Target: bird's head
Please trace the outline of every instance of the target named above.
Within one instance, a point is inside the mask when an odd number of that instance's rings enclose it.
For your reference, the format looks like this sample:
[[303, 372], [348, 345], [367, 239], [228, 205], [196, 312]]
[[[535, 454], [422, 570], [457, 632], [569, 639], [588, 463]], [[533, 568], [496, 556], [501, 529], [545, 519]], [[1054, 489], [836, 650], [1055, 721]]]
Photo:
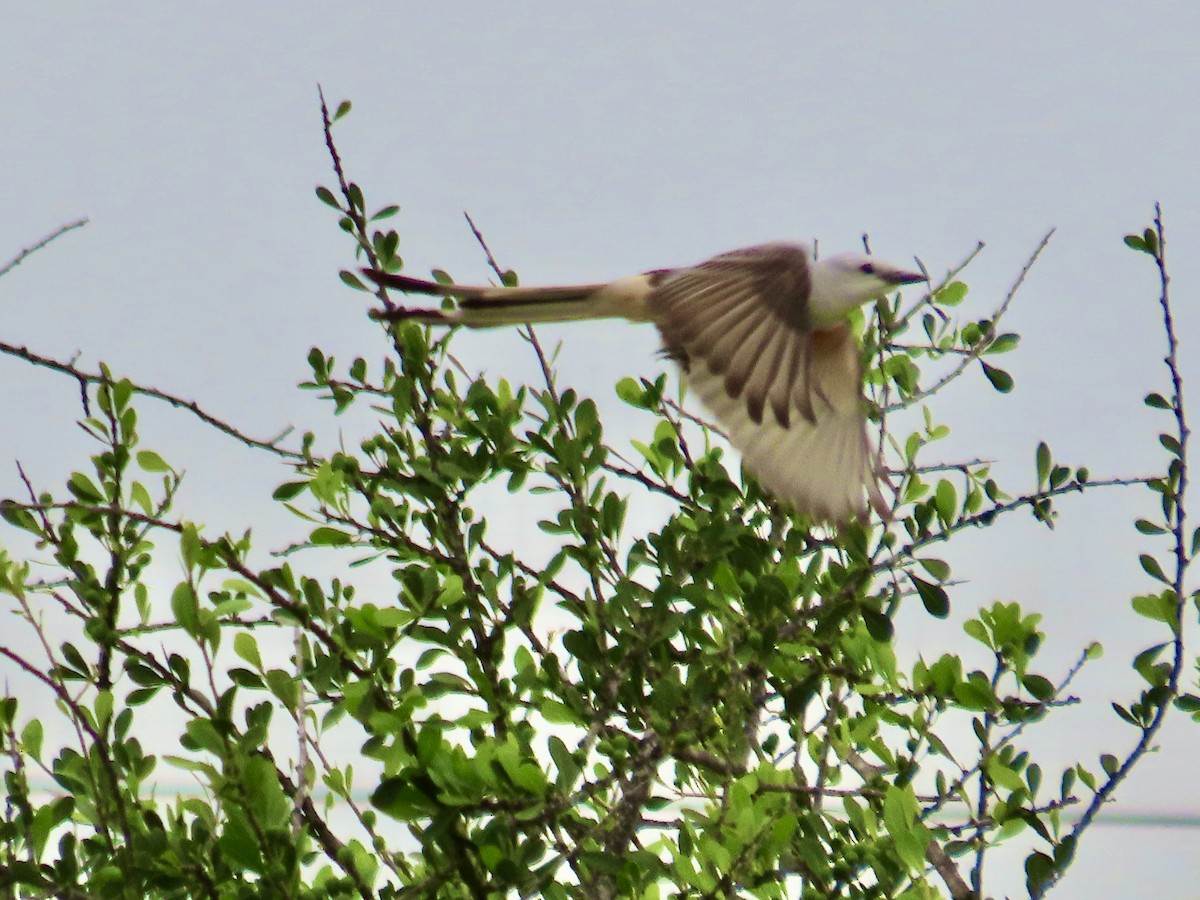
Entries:
[[875, 300], [897, 287], [927, 281], [924, 274], [892, 265], [871, 256], [847, 253], [824, 258], [814, 263], [811, 272], [810, 312], [814, 329], [828, 327], [843, 319], [854, 309], [869, 301]]

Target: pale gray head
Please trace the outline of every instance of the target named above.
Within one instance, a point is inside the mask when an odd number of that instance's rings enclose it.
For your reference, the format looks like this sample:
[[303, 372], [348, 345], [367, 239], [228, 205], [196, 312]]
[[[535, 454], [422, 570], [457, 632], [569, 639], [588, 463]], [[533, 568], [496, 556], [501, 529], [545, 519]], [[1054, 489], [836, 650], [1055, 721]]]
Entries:
[[924, 282], [927, 276], [912, 269], [903, 269], [871, 256], [846, 253], [823, 258], [813, 264], [811, 274], [810, 314], [814, 328], [829, 327], [845, 317], [855, 308], [880, 297], [899, 286]]

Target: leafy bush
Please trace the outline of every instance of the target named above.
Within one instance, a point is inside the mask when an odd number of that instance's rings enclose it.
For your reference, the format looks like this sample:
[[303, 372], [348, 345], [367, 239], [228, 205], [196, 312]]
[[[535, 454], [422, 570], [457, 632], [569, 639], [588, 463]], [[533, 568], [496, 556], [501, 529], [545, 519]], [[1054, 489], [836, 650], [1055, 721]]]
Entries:
[[[915, 303], [881, 300], [863, 323], [868, 392], [878, 411], [897, 498], [891, 523], [824, 530], [788, 513], [740, 475], [721, 441], [675, 401], [674, 374], [617, 383], [617, 395], [647, 424], [633, 463], [608, 444], [595, 402], [558, 383], [551, 355], [527, 332], [545, 380], [526, 386], [476, 377], [450, 354], [455, 336], [409, 325], [394, 329], [394, 356], [372, 367], [361, 358], [344, 367], [314, 348], [308, 384], [334, 405], [369, 404], [379, 428], [352, 450], [257, 441], [211, 416], [205, 420], [291, 469], [273, 496], [312, 526], [307, 542], [259, 565], [249, 534], [212, 536], [177, 511], [181, 474], [138, 439], [136, 399], [166, 399], [205, 417], [200, 408], [102, 371], [52, 364], [85, 385], [85, 423], [98, 451], [57, 493], [35, 487], [2, 505], [5, 522], [38, 542], [31, 561], [0, 550], [0, 589], [23, 628], [6, 627], [0, 654], [55, 699], [49, 707], [9, 694], [0, 705], [5, 790], [1, 884], [9, 897], [434, 897], [547, 896], [982, 897], [984, 856], [999, 839], [1030, 830], [1040, 843], [1025, 862], [1030, 896], [1041, 896], [1069, 867], [1079, 836], [1148, 748], [1171, 708], [1197, 715], [1200, 698], [1183, 693], [1185, 577], [1198, 537], [1185, 533], [1187, 439], [1159, 219], [1153, 228], [1126, 240], [1159, 266], [1171, 388], [1146, 400], [1167, 413], [1165, 472], [1141, 479], [1097, 479], [1037, 446], [1031, 484], [1001, 487], [985, 462], [927, 463], [947, 428], [935, 419], [937, 391], [975, 369], [1000, 393], [1013, 383], [995, 359], [1019, 341], [999, 324], [1024, 277], [985, 319], [954, 321], [967, 290], [959, 267]], [[1133, 749], [1049, 773], [1022, 746], [1022, 736], [1070, 701], [1069, 682], [1099, 647], [1079, 647], [1079, 664], [1065, 673], [1038, 670], [1039, 614], [998, 602], [964, 622], [967, 636], [987, 649], [991, 667], [973, 670], [953, 651], [901, 667], [893, 647], [896, 611], [919, 602], [930, 617], [948, 616], [955, 579], [936, 546], [1024, 509], [1051, 527], [1062, 495], [1141, 482], [1161, 498], [1162, 519], [1136, 523], [1167, 550], [1140, 558], [1155, 590], [1133, 601], [1134, 612], [1162, 625], [1163, 639], [1133, 662], [1146, 686], [1116, 712], [1137, 735]], [[398, 265], [393, 205], [369, 216], [362, 191], [345, 177], [326, 121], [339, 186], [317, 190], [371, 265]], [[559, 546], [548, 562], [506, 548], [506, 518], [553, 505], [538, 524]], [[172, 769], [190, 773], [203, 790], [197, 796], [158, 796], [155, 778]], [[303, 570], [309, 549], [344, 559], [345, 577], [322, 579]], [[386, 571], [395, 590], [365, 598], [354, 583], [360, 571]], [[152, 560], [182, 560], [173, 586], [150, 574]], [[481, 498], [483, 485], [503, 485], [511, 497], [501, 509]], [[72, 623], [69, 641], [50, 640], [48, 618]], [[948, 749], [973, 734], [971, 756]], [[516, 281], [487, 254], [500, 281]]]

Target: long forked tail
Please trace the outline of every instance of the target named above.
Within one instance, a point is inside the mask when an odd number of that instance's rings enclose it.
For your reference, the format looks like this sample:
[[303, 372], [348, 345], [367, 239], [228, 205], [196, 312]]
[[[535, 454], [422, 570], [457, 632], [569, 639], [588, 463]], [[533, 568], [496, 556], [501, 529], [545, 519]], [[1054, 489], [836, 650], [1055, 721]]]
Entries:
[[465, 286], [440, 283], [363, 268], [362, 273], [379, 285], [409, 293], [455, 298], [458, 304], [455, 310], [397, 308], [390, 310], [372, 310], [371, 317], [388, 321], [413, 321], [425, 324], [462, 325], [473, 329], [526, 323], [557, 322], [610, 317], [623, 317], [640, 320], [645, 317], [642, 301], [649, 290], [648, 280], [641, 276], [608, 283], [547, 287], [521, 287]]

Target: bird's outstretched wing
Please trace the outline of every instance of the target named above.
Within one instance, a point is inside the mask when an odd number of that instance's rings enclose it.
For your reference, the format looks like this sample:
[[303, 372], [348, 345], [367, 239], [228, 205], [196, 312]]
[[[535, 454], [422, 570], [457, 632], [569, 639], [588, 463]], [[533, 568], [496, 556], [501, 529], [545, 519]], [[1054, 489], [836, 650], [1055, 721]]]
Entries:
[[887, 510], [877, 483], [879, 464], [866, 432], [858, 345], [847, 324], [814, 332], [809, 315], [810, 274], [808, 252], [799, 245], [770, 244], [727, 253], [694, 267], [662, 273], [645, 303], [670, 352], [686, 364], [690, 388], [709, 409], [742, 454], [747, 469], [776, 497], [819, 520], [840, 522], [866, 516], [867, 500], [881, 513]]
[[816, 519], [836, 522], [865, 517], [867, 498], [882, 516], [887, 509], [879, 490], [877, 455], [869, 443], [863, 409], [858, 345], [847, 324], [816, 331], [810, 326], [810, 258], [806, 247], [793, 244], [766, 244], [722, 254], [693, 267], [655, 271], [605, 284], [525, 288], [475, 287], [439, 284], [396, 274], [363, 270], [375, 282], [407, 292], [456, 297], [459, 306], [452, 311], [400, 308], [373, 313], [377, 318], [482, 328], [519, 323], [613, 317], [656, 323], [669, 354], [684, 364], [692, 391], [707, 406], [742, 453], [746, 467], [774, 496]]

